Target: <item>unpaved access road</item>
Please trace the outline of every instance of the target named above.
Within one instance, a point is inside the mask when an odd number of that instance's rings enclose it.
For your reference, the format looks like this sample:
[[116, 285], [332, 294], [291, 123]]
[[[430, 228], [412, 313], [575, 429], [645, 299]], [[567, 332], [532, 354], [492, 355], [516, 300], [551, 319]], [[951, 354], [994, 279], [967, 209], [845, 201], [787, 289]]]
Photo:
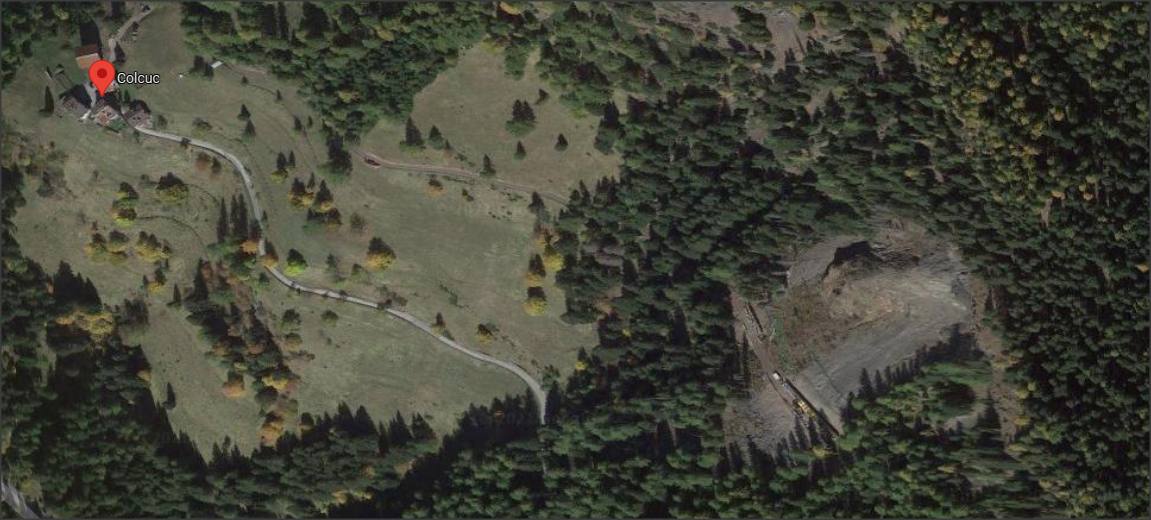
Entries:
[[13, 487], [9, 486], [6, 482], [0, 481], [0, 490], [2, 490], [2, 499], [6, 502], [19, 514], [21, 518], [40, 518], [39, 514], [30, 506], [27, 503], [23, 495]]
[[472, 180], [478, 183], [487, 183], [517, 191], [532, 193], [537, 193], [542, 198], [550, 200], [564, 207], [568, 201], [561, 196], [547, 191], [541, 191], [527, 185], [491, 178], [486, 178], [475, 172], [466, 169], [444, 166], [426, 165], [393, 161], [385, 159], [370, 153], [357, 150], [355, 153], [365, 160], [370, 160], [382, 167], [432, 176], [438, 175], [460, 179]]
[[[117, 58], [117, 44], [122, 39], [124, 34], [132, 25], [141, 21], [151, 13], [152, 9], [143, 10], [143, 4], [135, 5], [137, 12], [133, 16], [123, 23], [117, 31], [107, 39], [108, 46], [107, 51], [107, 61], [111, 62], [115, 62]], [[129, 6], [134, 6], [135, 3], [128, 3]]]

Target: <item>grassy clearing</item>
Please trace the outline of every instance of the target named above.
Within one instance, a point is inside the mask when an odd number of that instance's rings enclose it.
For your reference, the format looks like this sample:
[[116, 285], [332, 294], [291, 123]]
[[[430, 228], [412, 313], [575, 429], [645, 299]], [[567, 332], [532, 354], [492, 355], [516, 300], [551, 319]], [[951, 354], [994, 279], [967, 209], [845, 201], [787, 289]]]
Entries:
[[179, 309], [169, 309], [163, 306], [151, 306], [150, 324], [146, 333], [137, 339], [152, 365], [152, 388], [154, 397], [161, 402], [165, 401], [167, 384], [171, 384], [176, 395], [176, 407], [167, 413], [177, 429], [187, 432], [202, 453], [211, 453], [211, 446], [228, 436], [243, 452], [259, 447], [258, 429], [263, 419], [257, 403], [249, 397], [227, 399], [221, 393], [221, 387], [227, 379], [227, 372], [215, 361], [204, 356], [207, 346], [196, 335], [198, 331], [185, 319], [186, 313]]
[[[426, 139], [434, 124], [457, 151], [467, 157], [467, 162], [445, 157], [442, 152], [430, 149], [417, 153], [402, 151], [399, 144], [404, 138], [404, 123], [382, 122], [364, 137], [360, 148], [392, 160], [454, 166], [479, 171], [485, 153], [494, 161], [498, 178], [528, 185], [566, 197], [581, 179], [590, 186], [599, 178], [615, 175], [619, 164], [618, 155], [606, 156], [593, 148], [598, 117], [577, 117], [559, 101], [559, 91], [540, 79], [534, 66], [539, 57], [533, 54], [529, 59], [522, 80], [513, 80], [504, 73], [503, 54], [485, 45], [479, 45], [463, 54], [457, 66], [445, 72], [416, 96], [412, 117]], [[505, 122], [510, 118], [513, 104], [518, 99], [532, 103], [537, 122], [535, 129], [525, 137], [517, 137], [505, 130]], [[554, 146], [560, 132], [566, 137], [569, 147], [563, 152], [555, 151]], [[517, 141], [522, 141], [528, 155], [520, 162], [514, 159]], [[538, 92], [541, 88], [550, 93], [550, 99], [537, 105]]]
[[[290, 363], [292, 370], [302, 377], [302, 386], [293, 396], [299, 400], [301, 412], [330, 413], [343, 401], [354, 407], [362, 405], [378, 420], [386, 420], [398, 411], [405, 414], [423, 413], [438, 433], [450, 432], [457, 417], [471, 404], [483, 404], [509, 393], [521, 393], [527, 388], [510, 373], [448, 350], [421, 332], [377, 311], [346, 303], [338, 303], [304, 295], [297, 295], [279, 285], [266, 291], [261, 301], [270, 316], [281, 316], [286, 309], [293, 309], [301, 315], [300, 334], [303, 340], [302, 350], [316, 357], [310, 360], [297, 360]], [[340, 317], [335, 325], [324, 324], [320, 317], [325, 310], [332, 310]]]
[[[142, 175], [154, 180], [164, 173], [172, 172], [191, 184], [196, 181], [192, 160], [176, 147], [159, 145], [136, 145], [130, 139], [107, 134], [90, 126], [81, 126], [71, 120], [54, 120], [63, 123], [59, 129], [43, 124], [38, 134], [51, 137], [68, 157], [64, 166], [66, 187], [51, 197], [42, 197], [34, 192], [39, 181], [31, 180], [25, 195], [29, 202], [14, 219], [22, 245], [28, 254], [52, 269], [60, 262], [68, 262], [92, 279], [106, 302], [116, 302], [142, 290], [142, 276], [152, 278], [156, 265], [138, 258], [130, 258], [120, 263], [96, 263], [89, 261], [84, 251], [94, 225], [106, 238], [112, 230], [126, 234], [134, 242], [140, 231], [152, 233], [171, 244], [169, 283], [189, 281], [195, 260], [207, 254], [206, 247], [213, 240], [216, 206], [222, 181], [196, 183], [185, 202], [174, 204], [161, 203], [140, 179]], [[109, 211], [121, 181], [133, 185], [141, 196], [135, 208], [139, 216], [135, 225], [121, 228], [114, 223]], [[152, 298], [163, 298], [171, 295], [171, 287]], [[126, 162], [115, 157], [134, 157]]]
[[[167, 308], [173, 285], [189, 286], [196, 259], [207, 256], [206, 246], [213, 241], [217, 199], [234, 191], [233, 182], [227, 173], [215, 177], [194, 167], [194, 155], [170, 144], [147, 140], [137, 143], [131, 133], [117, 135], [90, 124], [80, 124], [71, 118], [43, 117], [37, 113], [47, 80], [42, 68], [62, 64], [68, 78], [78, 82], [83, 77], [71, 58], [75, 34], [41, 42], [28, 64], [4, 93], [2, 110], [6, 120], [21, 133], [36, 137], [41, 144], [51, 142], [66, 155], [63, 165], [64, 185], [48, 198], [36, 194], [39, 179], [26, 179], [25, 196], [28, 202], [15, 216], [16, 236], [26, 254], [52, 271], [63, 261], [94, 282], [106, 303], [113, 304], [145, 292], [141, 277], [152, 278], [156, 265], [133, 256], [118, 264], [91, 262], [84, 252], [93, 224], [106, 238], [112, 230], [120, 230], [134, 242], [138, 232], [145, 231], [169, 242], [173, 250], [167, 284], [159, 293], [149, 296], [150, 327], [145, 333], [125, 339], [142, 346], [152, 365], [151, 388], [156, 399], [164, 402], [169, 382], [177, 395], [177, 407], [169, 413], [175, 427], [186, 432], [202, 451], [229, 436], [244, 448], [254, 447], [259, 418], [254, 400], [227, 400], [218, 393], [225, 374], [202, 354], [207, 348], [181, 311]], [[121, 182], [129, 182], [141, 195], [136, 207], [139, 217], [134, 225], [119, 229], [108, 212]], [[192, 186], [187, 201], [175, 204], [162, 204], [140, 178], [155, 180], [170, 171]]]
[[[193, 121], [198, 118], [210, 123], [214, 129], [202, 138], [227, 148], [245, 159], [253, 159], [248, 165], [258, 172], [273, 170], [275, 154], [295, 149], [300, 166], [314, 168], [325, 159], [323, 142], [319, 132], [320, 120], [296, 94], [297, 88], [285, 82], [279, 82], [260, 73], [232, 69], [229, 64], [216, 69], [214, 79], [208, 80], [186, 75], [180, 78], [193, 64], [193, 54], [186, 46], [175, 44], [183, 41], [179, 5], [156, 6], [157, 11], [144, 21], [138, 42], [126, 45], [129, 57], [126, 69], [160, 74], [162, 79], [159, 85], [142, 85], [128, 87], [135, 96], [146, 100], [154, 113], [164, 115], [168, 122], [168, 131], [183, 135], [193, 135]], [[257, 139], [245, 144], [239, 140], [246, 122], [237, 118], [242, 106], [247, 106], [257, 133]], [[304, 135], [293, 133], [294, 116], [305, 122], [311, 117], [315, 126]], [[250, 81], [246, 87], [240, 82], [246, 75]], [[281, 100], [276, 99], [277, 89], [282, 93]]]
[[[564, 307], [562, 292], [555, 288], [551, 274], [544, 284], [549, 306], [544, 316], [528, 317], [521, 308], [527, 292], [523, 278], [531, 254], [538, 252], [530, 237], [533, 220], [523, 200], [512, 201], [507, 194], [442, 178], [445, 193], [437, 198], [427, 193], [427, 178], [412, 174], [357, 166], [351, 182], [333, 187], [334, 197], [347, 222], [352, 212], [361, 214], [369, 224], [363, 236], [356, 236], [346, 229], [332, 233], [304, 231], [305, 213], [287, 208], [287, 186], [262, 180], [261, 192], [280, 194], [268, 198], [269, 214], [278, 215], [269, 234], [283, 259], [289, 244], [303, 254], [310, 267], [298, 277], [305, 284], [341, 287], [356, 296], [379, 299], [378, 287], [383, 284], [408, 300], [403, 308], [430, 323], [438, 312], [442, 314], [450, 332], [467, 345], [517, 363], [536, 375], [548, 364], [567, 371], [579, 347], [592, 343], [591, 327], [572, 327], [558, 319]], [[366, 282], [339, 285], [325, 273], [325, 260], [330, 253], [340, 260], [340, 275], [348, 277], [353, 263], [364, 264], [369, 239], [378, 235], [396, 252], [397, 260], [386, 272], [371, 275]], [[480, 323], [494, 323], [501, 332], [490, 345], [479, 345], [473, 336]], [[462, 197], [464, 188], [475, 198], [470, 202]]]
[[[564, 301], [549, 277], [545, 283], [550, 305], [545, 316], [527, 317], [521, 307], [526, 291], [522, 277], [535, 246], [530, 241], [532, 220], [525, 196], [443, 178], [445, 193], [434, 199], [427, 194], [427, 177], [357, 165], [349, 182], [331, 188], [346, 223], [336, 234], [304, 232], [304, 214], [287, 206], [288, 183], [276, 183], [269, 178], [277, 152], [295, 151], [298, 166], [294, 174], [305, 179], [324, 159], [318, 119], [296, 95], [296, 89], [255, 70], [218, 69], [214, 81], [177, 77], [192, 64], [192, 55], [182, 44], [178, 5], [162, 5], [143, 23], [138, 42], [125, 44], [128, 61], [123, 70], [162, 74], [161, 85], [124, 87], [168, 120], [168, 131], [192, 136], [195, 117], [209, 121], [214, 129], [204, 138], [234, 151], [252, 168], [271, 227], [271, 239], [284, 259], [289, 248], [300, 249], [313, 266], [301, 279], [333, 286], [323, 273], [323, 260], [330, 251], [341, 257], [345, 276], [353, 261], [362, 263], [368, 239], [380, 235], [400, 256], [389, 271], [345, 288], [352, 293], [376, 299], [383, 283], [409, 300], [404, 309], [429, 322], [442, 312], [451, 333], [468, 345], [515, 362], [538, 375], [547, 364], [568, 371], [578, 348], [592, 343], [592, 327], [568, 327], [558, 319]], [[178, 404], [170, 417], [204, 450], [229, 435], [243, 447], [254, 447], [259, 417], [251, 398], [228, 400], [218, 391], [226, 375], [202, 354], [207, 350], [181, 312], [166, 308], [173, 282], [189, 287], [195, 259], [208, 255], [204, 247], [214, 241], [218, 199], [238, 194], [239, 186], [227, 165], [219, 176], [194, 169], [194, 155], [171, 143], [114, 135], [70, 119], [39, 116], [45, 82], [43, 67], [61, 63], [75, 82], [83, 79], [71, 56], [75, 34], [43, 43], [3, 96], [3, 115], [19, 130], [55, 144], [69, 156], [64, 166], [67, 187], [58, 198], [41, 198], [34, 193], [37, 181], [29, 180], [28, 205], [17, 214], [18, 236], [28, 256], [51, 268], [63, 260], [94, 281], [106, 301], [115, 302], [141, 290], [141, 276], [151, 275], [154, 266], [134, 257], [118, 265], [90, 263], [83, 252], [93, 220], [106, 236], [113, 225], [109, 210], [120, 181], [131, 182], [140, 193], [138, 224], [124, 231], [133, 239], [141, 229], [170, 241], [174, 250], [168, 287], [151, 297], [152, 329], [138, 338], [153, 365], [153, 392], [163, 402], [168, 382], [175, 388]], [[304, 381], [296, 395], [303, 411], [330, 412], [339, 401], [365, 406], [380, 420], [400, 411], [424, 413], [442, 433], [467, 406], [525, 388], [513, 375], [450, 351], [418, 332], [372, 311], [317, 299], [297, 298], [278, 286], [258, 293], [270, 326], [282, 336], [278, 318], [287, 304], [304, 314], [304, 350], [316, 356], [314, 360], [291, 362]], [[138, 181], [142, 174], [154, 179], [171, 170], [192, 186], [189, 200], [176, 207], [162, 204]], [[236, 117], [244, 103], [258, 132], [250, 143], [238, 139], [245, 123]], [[480, 346], [473, 334], [480, 323], [493, 323], [498, 329], [493, 342]], [[354, 211], [367, 219], [367, 231], [362, 237], [351, 234], [347, 223]], [[331, 308], [342, 317], [333, 329], [322, 328], [318, 315]], [[293, 116], [316, 122], [305, 134], [293, 131]], [[565, 132], [575, 152], [578, 134]], [[547, 123], [546, 110], [538, 109], [542, 129]]]
[[[38, 179], [28, 179], [25, 195], [29, 204], [19, 211], [14, 220], [22, 246], [29, 256], [52, 268], [62, 261], [68, 262], [92, 279], [106, 301], [116, 302], [141, 289], [141, 276], [151, 275], [155, 265], [133, 257], [118, 265], [108, 263], [96, 264], [87, 261], [83, 248], [89, 241], [93, 224], [106, 236], [111, 230], [118, 229], [134, 241], [139, 231], [146, 231], [170, 242], [173, 249], [170, 283], [181, 280], [180, 276], [189, 273], [195, 259], [206, 255], [205, 247], [213, 240], [217, 199], [233, 191], [227, 173], [214, 178], [194, 167], [194, 154], [168, 144], [147, 140], [136, 141], [131, 133], [115, 134], [90, 124], [80, 124], [71, 118], [43, 117], [38, 112], [46, 80], [42, 70], [46, 64], [55, 63], [71, 40], [62, 38], [43, 42], [36, 50], [35, 57], [17, 76], [5, 93], [2, 108], [5, 119], [18, 131], [38, 139], [41, 144], [51, 143], [67, 156], [63, 164], [64, 184], [52, 197], [42, 197], [35, 192], [39, 184]], [[111, 205], [121, 182], [128, 182], [141, 196], [135, 207], [139, 217], [135, 225], [125, 228], [116, 227], [110, 214]], [[144, 179], [154, 181], [170, 171], [193, 186], [186, 201], [174, 204], [162, 203]], [[69, 75], [78, 70], [69, 58], [63, 62]]]
[[[535, 249], [530, 240], [533, 217], [527, 212], [527, 195], [440, 178], [446, 189], [440, 198], [427, 195], [427, 176], [366, 167], [359, 159], [349, 181], [331, 187], [345, 224], [337, 233], [307, 233], [304, 213], [290, 207], [286, 198], [291, 181], [280, 183], [269, 178], [278, 152], [295, 151], [298, 165], [292, 175], [306, 180], [327, 157], [319, 133], [320, 119], [298, 98], [295, 88], [257, 70], [232, 70], [225, 66], [218, 69], [212, 82], [188, 78], [139, 91], [159, 114], [178, 114], [168, 118], [172, 131], [191, 133], [193, 117], [201, 117], [214, 125], [209, 139], [233, 150], [251, 167], [270, 224], [269, 237], [283, 260], [291, 247], [301, 251], [312, 268], [301, 276], [301, 281], [332, 286], [322, 269], [329, 252], [340, 258], [345, 276], [354, 262], [362, 263], [370, 237], [379, 236], [397, 252], [398, 260], [386, 273], [363, 284], [346, 286], [350, 294], [378, 298], [378, 285], [385, 284], [409, 301], [405, 309], [428, 322], [442, 312], [453, 335], [469, 345], [516, 362], [536, 374], [548, 364], [566, 371], [579, 347], [591, 344], [591, 327], [570, 327], [557, 319], [563, 307], [562, 293], [549, 281], [545, 284], [550, 306], [545, 316], [529, 317], [520, 309], [527, 292], [521, 278]], [[470, 50], [457, 68], [446, 73], [417, 97], [417, 116], [427, 100], [439, 97], [445, 85], [466, 93], [488, 90], [508, 99], [497, 118], [500, 133], [516, 96], [536, 98], [537, 83], [515, 82], [503, 76], [501, 58], [487, 50]], [[131, 65], [142, 70], [182, 71], [193, 59], [183, 47], [161, 55], [162, 39], [180, 30], [177, 9], [165, 7], [147, 20], [138, 43], [128, 49]], [[545, 133], [550, 121], [577, 121], [554, 98], [535, 110], [540, 123], [529, 139]], [[592, 152], [594, 120], [578, 120], [589, 127], [587, 134], [564, 131], [571, 145], [564, 154]], [[588, 171], [559, 158], [540, 170], [569, 181]], [[473, 336], [479, 323], [495, 323], [501, 332], [490, 346], [476, 345]], [[258, 133], [248, 144], [239, 139], [245, 123], [237, 118], [241, 103], [248, 108]], [[455, 118], [458, 127], [487, 137], [488, 129], [471, 117]], [[367, 230], [362, 237], [350, 234], [348, 223], [355, 212], [367, 220]], [[301, 133], [293, 130], [294, 117], [314, 121], [316, 126]], [[383, 158], [420, 162], [419, 158], [374, 149]], [[469, 106], [486, 106], [484, 99], [472, 96]], [[597, 156], [612, 165], [603, 171], [615, 172], [614, 158]], [[465, 189], [474, 200], [469, 202], [461, 195]], [[448, 138], [452, 139], [448, 126], [440, 126]], [[477, 84], [476, 74], [489, 78]], [[535, 77], [530, 66], [525, 78]], [[280, 90], [282, 99], [276, 101], [275, 90]], [[512, 140], [507, 157], [515, 151]], [[398, 149], [398, 138], [390, 141]]]

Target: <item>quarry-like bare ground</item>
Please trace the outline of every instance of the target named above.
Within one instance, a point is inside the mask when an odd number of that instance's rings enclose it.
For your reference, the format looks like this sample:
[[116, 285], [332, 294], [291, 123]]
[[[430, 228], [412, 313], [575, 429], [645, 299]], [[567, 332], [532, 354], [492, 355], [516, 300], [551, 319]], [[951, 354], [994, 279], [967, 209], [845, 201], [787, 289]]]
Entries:
[[792, 381], [814, 406], [825, 412], [833, 426], [840, 429], [839, 410], [847, 404], [849, 394], [859, 391], [862, 371], [882, 371], [912, 358], [918, 350], [949, 340], [954, 330], [967, 333], [975, 329], [976, 303], [971, 294], [972, 285], [957, 249], [944, 241], [928, 235], [921, 227], [894, 220], [879, 223], [873, 236], [833, 236], [797, 252], [789, 269], [787, 291], [766, 301], [751, 303], [760, 324], [757, 328], [741, 297], [733, 297], [738, 337], [747, 337], [761, 373], [754, 376], [750, 398], [733, 400], [726, 413], [729, 439], [736, 440], [750, 438], [763, 448], [773, 448], [793, 430], [796, 416], [790, 405], [765, 377], [777, 370]]

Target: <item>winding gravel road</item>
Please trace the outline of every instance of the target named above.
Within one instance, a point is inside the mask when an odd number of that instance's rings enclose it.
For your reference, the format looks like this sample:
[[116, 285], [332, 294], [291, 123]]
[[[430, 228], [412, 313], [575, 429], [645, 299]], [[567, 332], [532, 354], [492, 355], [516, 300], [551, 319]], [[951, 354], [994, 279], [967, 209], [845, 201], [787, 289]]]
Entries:
[[[315, 288], [302, 285], [289, 278], [275, 267], [266, 267], [273, 277], [288, 288], [376, 309], [383, 309], [386, 313], [415, 327], [447, 346], [479, 361], [497, 366], [511, 372], [527, 384], [531, 390], [538, 405], [540, 424], [546, 423], [546, 393], [535, 379], [518, 365], [470, 349], [456, 341], [435, 332], [430, 325], [405, 312], [384, 306], [378, 303], [324, 288]], [[249, 172], [238, 158], [226, 150], [211, 143], [140, 127], [134, 128], [142, 134], [180, 143], [186, 142], [190, 145], [213, 152], [227, 159], [241, 175], [250, 209], [262, 231], [259, 246], [259, 254], [264, 255], [266, 251], [265, 237], [268, 235], [266, 225], [261, 218], [263, 214]]]
[[40, 518], [40, 516], [26, 501], [23, 495], [13, 487], [9, 486], [6, 482], [0, 481], [0, 490], [3, 500], [9, 504], [17, 513], [22, 518], [31, 519]]

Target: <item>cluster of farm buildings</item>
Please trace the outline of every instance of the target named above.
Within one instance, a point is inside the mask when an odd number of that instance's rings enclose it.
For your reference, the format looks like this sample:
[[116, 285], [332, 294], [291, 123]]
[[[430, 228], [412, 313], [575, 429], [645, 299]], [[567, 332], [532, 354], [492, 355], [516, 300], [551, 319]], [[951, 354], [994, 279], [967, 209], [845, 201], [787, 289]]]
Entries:
[[[58, 96], [54, 112], [59, 117], [71, 116], [82, 122], [92, 121], [97, 125], [116, 132], [123, 130], [126, 126], [152, 128], [152, 118], [146, 103], [136, 100], [121, 104], [113, 93], [117, 90], [117, 82], [110, 84], [105, 92], [105, 96], [100, 96], [92, 82], [86, 80], [81, 84], [73, 85]], [[87, 44], [77, 48], [75, 58], [76, 64], [86, 79], [90, 65], [102, 59], [98, 44]], [[61, 66], [54, 72], [49, 72], [49, 78], [58, 85], [70, 84]], [[58, 79], [64, 77], [64, 84]]]

